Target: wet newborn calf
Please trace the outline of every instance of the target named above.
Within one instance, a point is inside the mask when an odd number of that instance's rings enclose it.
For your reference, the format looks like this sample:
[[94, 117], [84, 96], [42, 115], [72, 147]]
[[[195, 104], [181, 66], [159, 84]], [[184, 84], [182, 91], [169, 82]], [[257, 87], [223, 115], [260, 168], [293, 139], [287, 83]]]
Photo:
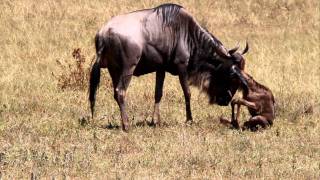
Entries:
[[[259, 124], [263, 128], [265, 128], [272, 125], [275, 117], [275, 111], [274, 104], [275, 102], [274, 97], [270, 89], [257, 82], [249, 75], [243, 72], [243, 75], [247, 81], [247, 85], [241, 83], [240, 89], [242, 90], [243, 96], [242, 98], [236, 98], [231, 101], [232, 112], [232, 116], [231, 123], [233, 127], [239, 129], [239, 125], [238, 121], [240, 110], [241, 105], [246, 106], [248, 109], [252, 117], [244, 123], [243, 129], [249, 129], [253, 131], [257, 130]], [[237, 104], [237, 111], [235, 115], [235, 107]]]

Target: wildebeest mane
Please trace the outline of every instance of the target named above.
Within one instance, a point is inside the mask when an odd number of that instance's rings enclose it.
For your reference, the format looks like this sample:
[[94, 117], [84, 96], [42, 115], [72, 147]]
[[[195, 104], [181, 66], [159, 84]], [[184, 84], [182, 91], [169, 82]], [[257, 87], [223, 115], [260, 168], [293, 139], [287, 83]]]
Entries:
[[[167, 3], [154, 8], [153, 11], [157, 14], [158, 18], [162, 21], [163, 28], [167, 27], [171, 27], [174, 32], [180, 31], [183, 29], [189, 32], [184, 33], [184, 38], [187, 40], [190, 47], [194, 47], [196, 46], [199, 50], [199, 46], [203, 46], [200, 49], [204, 50], [206, 54], [212, 54], [218, 46], [223, 46], [221, 42], [206, 29], [201, 26], [193, 17], [187, 15], [187, 16], [181, 14], [180, 11], [183, 7], [177, 4]], [[178, 33], [177, 36], [182, 35]], [[202, 52], [197, 52], [200, 53]]]
[[210, 61], [202, 60], [204, 61], [199, 61], [197, 65], [194, 68], [192, 72], [190, 72], [188, 82], [189, 80], [189, 84], [197, 87], [200, 88], [201, 91], [207, 92], [208, 90], [208, 86], [209, 86], [208, 82], [212, 80], [213, 76], [215, 76], [215, 72], [220, 68], [222, 64], [220, 62], [216, 61]]
[[192, 41], [197, 44], [191, 45], [192, 46], [201, 47], [203, 48], [198, 48], [197, 56], [198, 56], [197, 64], [193, 66], [193, 69], [191, 73], [190, 71], [189, 78], [189, 84], [200, 88], [201, 91], [208, 91], [208, 86], [207, 82], [212, 78], [213, 74], [212, 72], [217, 70], [221, 64], [221, 62], [217, 60], [218, 56], [216, 52], [215, 54], [216, 46], [223, 46], [223, 44], [204, 27], [202, 27], [199, 25], [194, 31], [192, 35], [194, 39], [197, 39], [197, 41]]
[[188, 77], [189, 84], [197, 87], [202, 91], [206, 92], [208, 90], [208, 86], [207, 81], [208, 83], [212, 75], [209, 71], [204, 71], [200, 68], [190, 73], [189, 79]]
[[168, 4], [163, 4], [155, 8], [154, 7], [154, 12], [156, 12], [157, 16], [161, 18], [164, 26], [168, 26], [172, 25], [172, 24], [176, 19], [177, 15], [178, 15], [181, 8], [184, 8], [181, 6], [176, 4], [166, 3]]

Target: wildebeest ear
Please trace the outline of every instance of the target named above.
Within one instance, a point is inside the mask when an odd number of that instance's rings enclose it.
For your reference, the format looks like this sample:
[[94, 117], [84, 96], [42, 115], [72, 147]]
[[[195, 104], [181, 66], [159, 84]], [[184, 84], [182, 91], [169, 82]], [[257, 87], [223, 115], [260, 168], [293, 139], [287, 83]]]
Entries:
[[232, 50], [230, 50], [227, 52], [231, 55], [236, 52], [239, 48], [239, 42], [236, 47], [231, 49]]
[[246, 45], [244, 51], [243, 49], [242, 55], [243, 55], [248, 52], [249, 48], [248, 43], [246, 40]]
[[247, 81], [241, 73], [239, 69], [240, 68], [237, 68], [234, 64], [231, 68], [231, 72], [232, 76], [233, 74], [237, 76], [240, 80], [242, 84], [246, 87], [248, 87], [248, 85]]

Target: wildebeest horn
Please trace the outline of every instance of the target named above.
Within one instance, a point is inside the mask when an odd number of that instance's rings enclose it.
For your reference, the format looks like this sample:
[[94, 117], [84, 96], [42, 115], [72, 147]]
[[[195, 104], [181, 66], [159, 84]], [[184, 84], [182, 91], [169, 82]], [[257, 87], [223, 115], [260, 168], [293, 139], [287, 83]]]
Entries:
[[224, 57], [229, 58], [231, 57], [227, 50], [221, 45], [218, 45], [216, 49], [216, 53], [220, 56]]
[[230, 53], [228, 54], [232, 54], [236, 52], [239, 48], [239, 42], [236, 47], [228, 51]]
[[243, 49], [242, 55], [243, 55], [248, 52], [249, 48], [248, 43], [246, 40], [246, 45], [244, 51]]
[[242, 74], [241, 74], [239, 69], [234, 65], [231, 67], [231, 73], [237, 75], [237, 76], [240, 80], [242, 84], [246, 87], [248, 87], [248, 84], [246, 80]]

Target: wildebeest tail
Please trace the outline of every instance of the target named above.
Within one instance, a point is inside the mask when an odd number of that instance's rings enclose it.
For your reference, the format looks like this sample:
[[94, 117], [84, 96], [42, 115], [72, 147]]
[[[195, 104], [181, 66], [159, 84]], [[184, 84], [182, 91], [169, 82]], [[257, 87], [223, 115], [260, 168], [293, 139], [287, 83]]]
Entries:
[[93, 117], [95, 103], [96, 93], [97, 90], [100, 82], [100, 66], [98, 62], [95, 62], [92, 67], [90, 75], [89, 96], [90, 105], [92, 117]]
[[100, 72], [101, 74], [100, 65], [101, 57], [104, 47], [103, 42], [99, 37], [97, 34], [95, 40], [96, 49], [96, 53], [97, 57], [95, 62], [92, 67], [90, 74], [89, 87], [89, 97], [91, 112], [93, 118], [95, 102], [96, 98], [96, 92], [99, 86], [100, 80]]

